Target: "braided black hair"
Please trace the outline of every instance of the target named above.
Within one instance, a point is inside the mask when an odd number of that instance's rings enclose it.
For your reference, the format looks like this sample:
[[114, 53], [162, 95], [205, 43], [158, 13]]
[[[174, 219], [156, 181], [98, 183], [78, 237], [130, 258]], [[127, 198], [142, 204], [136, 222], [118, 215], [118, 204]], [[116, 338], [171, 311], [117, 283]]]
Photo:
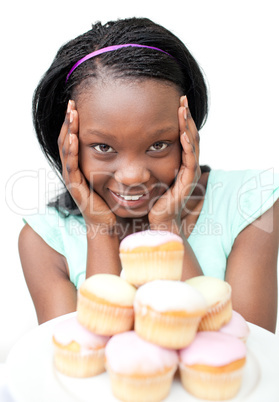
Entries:
[[[42, 78], [34, 93], [33, 102], [33, 121], [39, 143], [50, 164], [55, 168], [61, 178], [62, 168], [57, 141], [65, 116], [68, 100], [73, 98], [88, 82], [88, 78], [97, 78], [103, 71], [107, 71], [116, 78], [142, 79], [147, 78], [157, 79], [175, 84], [179, 89], [182, 95], [187, 95], [192, 116], [199, 130], [207, 119], [208, 105], [207, 90], [203, 75], [197, 63], [184, 44], [170, 31], [146, 18], [131, 18], [108, 22], [103, 25], [99, 22], [92, 26], [92, 29], [63, 45], [59, 50], [50, 67]], [[160, 52], [145, 48], [123, 48], [116, 51], [105, 53], [83, 63], [72, 73], [66, 84], [66, 77], [73, 65], [84, 56], [98, 49], [109, 46], [122, 44], [135, 43], [159, 48], [174, 56], [172, 57]], [[78, 212], [70, 195], [66, 190], [66, 195], [58, 198], [54, 205], [59, 209], [66, 209], [71, 213]]]

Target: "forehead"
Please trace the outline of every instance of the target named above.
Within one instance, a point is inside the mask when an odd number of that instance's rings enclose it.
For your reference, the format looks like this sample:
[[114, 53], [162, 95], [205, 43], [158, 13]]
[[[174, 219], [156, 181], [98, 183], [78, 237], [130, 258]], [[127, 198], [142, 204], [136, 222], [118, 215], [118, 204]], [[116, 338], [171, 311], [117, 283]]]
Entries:
[[137, 79], [108, 79], [102, 80], [92, 80], [77, 92], [76, 103], [79, 116], [81, 120], [90, 120], [90, 116], [96, 121], [106, 122], [113, 117], [113, 120], [121, 122], [126, 121], [127, 124], [132, 118], [138, 122], [151, 121], [177, 119], [177, 112], [179, 105], [180, 92], [174, 84], [165, 82], [160, 80], [150, 79], [139, 80]]

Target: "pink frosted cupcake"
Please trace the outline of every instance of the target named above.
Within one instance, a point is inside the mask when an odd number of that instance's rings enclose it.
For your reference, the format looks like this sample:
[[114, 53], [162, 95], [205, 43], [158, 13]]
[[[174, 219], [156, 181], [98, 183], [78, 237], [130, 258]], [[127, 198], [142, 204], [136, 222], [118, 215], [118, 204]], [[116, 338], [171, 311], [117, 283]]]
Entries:
[[141, 339], [133, 330], [125, 333], [118, 334], [112, 337], [107, 344], [105, 351], [106, 361], [106, 367], [109, 374], [112, 391], [115, 397], [123, 401], [132, 402], [136, 401], [147, 402], [155, 402], [160, 401], [165, 398], [169, 393], [173, 377], [178, 365], [178, 356], [176, 351], [165, 349]]
[[181, 279], [183, 263], [184, 247], [182, 240], [179, 236], [167, 231], [160, 231], [148, 230], [128, 235], [120, 244], [120, 257], [125, 279], [133, 285], [138, 286], [150, 281], [158, 279], [179, 280]]
[[185, 283], [180, 281], [162, 280], [156, 280], [143, 285], [137, 290], [134, 302], [135, 318], [135, 331], [143, 338], [148, 341], [167, 348], [178, 349], [185, 347], [192, 341], [196, 334], [200, 322], [207, 309], [206, 303], [202, 295], [195, 289]]
[[66, 375], [73, 377], [88, 377], [97, 375], [104, 371], [105, 371], [104, 360], [104, 354], [105, 346], [109, 338], [104, 336], [100, 336], [92, 333], [79, 324], [75, 316], [60, 322], [55, 328], [52, 339], [54, 350], [54, 364], [57, 370]]
[[228, 334], [236, 337], [240, 339], [244, 342], [246, 342], [249, 335], [250, 331], [249, 327], [246, 321], [238, 312], [234, 311], [233, 310], [231, 319], [225, 326], [221, 327], [220, 332]]
[[198, 332], [193, 342], [186, 348], [179, 351], [180, 367], [180, 373], [183, 386], [189, 393], [198, 398], [217, 401], [230, 399], [236, 395], [240, 388], [242, 382], [243, 370], [246, 360], [246, 347], [243, 341], [229, 335], [213, 331]]

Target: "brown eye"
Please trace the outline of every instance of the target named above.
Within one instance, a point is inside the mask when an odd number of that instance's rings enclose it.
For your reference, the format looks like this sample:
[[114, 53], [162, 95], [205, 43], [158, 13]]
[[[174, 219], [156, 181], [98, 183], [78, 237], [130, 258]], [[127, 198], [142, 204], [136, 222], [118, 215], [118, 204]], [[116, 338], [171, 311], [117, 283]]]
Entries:
[[149, 149], [151, 151], [161, 151], [167, 148], [168, 144], [164, 142], [157, 142], [153, 144]]
[[97, 152], [102, 153], [108, 153], [115, 152], [113, 148], [106, 144], [98, 144], [93, 147]]

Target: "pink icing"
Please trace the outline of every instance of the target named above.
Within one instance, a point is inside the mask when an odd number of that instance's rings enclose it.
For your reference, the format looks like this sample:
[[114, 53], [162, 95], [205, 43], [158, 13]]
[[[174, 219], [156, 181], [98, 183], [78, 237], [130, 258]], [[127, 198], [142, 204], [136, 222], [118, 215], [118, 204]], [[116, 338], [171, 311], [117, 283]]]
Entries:
[[53, 335], [57, 342], [63, 345], [69, 345], [72, 341], [76, 341], [80, 345], [82, 349], [97, 349], [105, 346], [110, 337], [98, 335], [91, 332], [82, 326], [77, 320], [76, 316], [60, 322], [56, 325], [54, 331]]
[[237, 337], [241, 339], [246, 339], [248, 336], [250, 331], [247, 323], [243, 317], [238, 313], [235, 311], [233, 311], [231, 320], [224, 326], [220, 329], [220, 332], [228, 334]]
[[154, 247], [169, 242], [174, 241], [178, 242], [182, 244], [182, 239], [177, 235], [173, 233], [166, 231], [145, 230], [147, 231], [137, 232], [129, 235], [121, 241], [120, 246], [120, 251], [122, 250], [124, 251], [131, 250], [137, 247], [147, 246]]
[[119, 373], [128, 374], [138, 373], [143, 374], [148, 373], [161, 372], [166, 369], [175, 367], [178, 363], [178, 355], [176, 351], [163, 348], [157, 345], [148, 342], [142, 339], [133, 331], [130, 331], [115, 335], [109, 340], [105, 349], [105, 353], [108, 365], [114, 371]]
[[215, 367], [222, 366], [243, 358], [246, 356], [246, 346], [241, 340], [230, 335], [212, 331], [202, 331], [198, 332], [193, 342], [187, 347], [179, 351], [179, 357], [181, 362], [186, 365], [202, 364]]

